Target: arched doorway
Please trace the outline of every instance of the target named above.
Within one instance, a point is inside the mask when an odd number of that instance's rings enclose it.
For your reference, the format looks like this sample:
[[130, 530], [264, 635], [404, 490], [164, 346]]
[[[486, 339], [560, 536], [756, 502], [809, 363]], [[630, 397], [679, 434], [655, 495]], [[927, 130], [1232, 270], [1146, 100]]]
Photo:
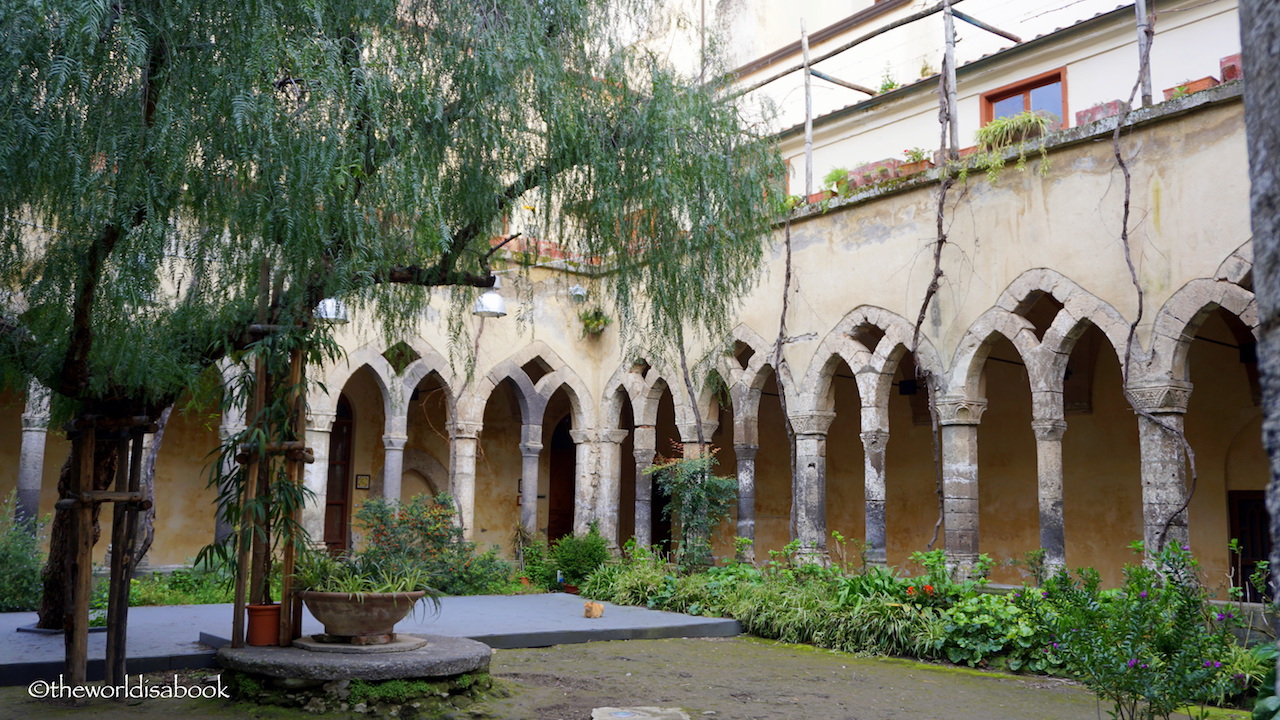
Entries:
[[350, 482], [355, 423], [352, 407], [346, 395], [341, 394], [338, 401], [336, 415], [329, 438], [329, 459], [325, 505], [324, 541], [331, 554], [349, 550], [349, 532], [351, 508]]

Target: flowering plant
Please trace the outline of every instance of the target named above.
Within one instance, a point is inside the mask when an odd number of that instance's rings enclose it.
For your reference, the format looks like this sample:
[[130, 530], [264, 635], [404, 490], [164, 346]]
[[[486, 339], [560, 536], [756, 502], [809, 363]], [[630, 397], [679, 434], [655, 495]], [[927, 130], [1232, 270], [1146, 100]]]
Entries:
[[[1129, 565], [1125, 571], [1125, 584], [1119, 593], [1100, 592], [1097, 571], [1080, 571], [1078, 582], [1061, 573], [1047, 583], [1047, 594], [1061, 610], [1059, 616], [1060, 650], [1074, 675], [1102, 699], [1112, 703], [1114, 716], [1123, 720], [1166, 718], [1186, 702], [1218, 696], [1231, 680], [1221, 661], [1230, 654], [1233, 638], [1227, 626], [1210, 622], [1206, 591], [1198, 581], [1197, 566], [1187, 547], [1173, 544], [1155, 555], [1153, 565]], [[1140, 541], [1133, 546], [1139, 553], [1143, 549]]]
[[915, 147], [904, 150], [903, 153], [907, 161], [911, 163], [922, 162], [928, 159], [929, 155], [928, 151], [918, 147]]

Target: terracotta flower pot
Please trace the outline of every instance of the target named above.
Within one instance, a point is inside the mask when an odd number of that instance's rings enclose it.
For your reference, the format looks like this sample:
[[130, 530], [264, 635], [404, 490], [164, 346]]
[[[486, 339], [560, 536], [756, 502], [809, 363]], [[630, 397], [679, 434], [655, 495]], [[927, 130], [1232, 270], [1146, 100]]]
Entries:
[[1179, 85], [1164, 90], [1164, 97], [1166, 101], [1173, 99], [1176, 96], [1184, 96], [1212, 88], [1220, 84], [1217, 79], [1210, 76], [1208, 76], [1197, 80], [1188, 81]]
[[305, 591], [299, 594], [313, 616], [323, 624], [328, 635], [343, 637], [393, 634], [395, 625], [407, 615], [424, 595], [423, 591], [395, 593], [333, 593]]
[[247, 605], [246, 608], [248, 620], [247, 624], [246, 641], [249, 646], [278, 646], [279, 642], [280, 604], [266, 604], [264, 605]]

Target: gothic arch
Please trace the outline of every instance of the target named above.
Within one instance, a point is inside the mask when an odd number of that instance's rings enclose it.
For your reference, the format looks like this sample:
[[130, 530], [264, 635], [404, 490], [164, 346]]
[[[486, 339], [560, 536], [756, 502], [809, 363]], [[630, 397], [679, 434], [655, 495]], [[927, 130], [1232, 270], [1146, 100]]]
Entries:
[[1035, 350], [1039, 344], [1032, 325], [1027, 319], [1001, 307], [991, 307], [973, 322], [958, 345], [952, 360], [948, 388], [953, 392], [958, 392], [971, 399], [978, 399], [983, 367], [991, 349], [991, 341], [998, 335], [1003, 336], [1013, 344], [1026, 366], [1029, 377], [1042, 364]]
[[1253, 293], [1232, 282], [1202, 278], [1187, 283], [1170, 297], [1157, 313], [1154, 323], [1151, 353], [1143, 373], [1147, 378], [1189, 379], [1187, 358], [1191, 343], [1200, 326], [1210, 313], [1219, 308], [1235, 316], [1256, 334], [1258, 321], [1256, 300]]
[[392, 367], [385, 357], [371, 345], [365, 345], [350, 353], [343, 359], [328, 369], [323, 375], [326, 392], [315, 391], [308, 399], [311, 412], [333, 414], [337, 412], [338, 396], [356, 371], [365, 366], [369, 368], [379, 389], [383, 404], [383, 409], [386, 417], [391, 417], [396, 414], [396, 404], [402, 399], [398, 391], [401, 386]]

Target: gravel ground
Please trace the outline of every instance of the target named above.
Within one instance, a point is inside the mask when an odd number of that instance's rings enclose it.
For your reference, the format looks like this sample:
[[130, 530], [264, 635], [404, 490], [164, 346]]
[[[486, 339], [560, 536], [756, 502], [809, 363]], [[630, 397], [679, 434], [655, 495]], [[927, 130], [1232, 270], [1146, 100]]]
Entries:
[[[592, 708], [607, 706], [650, 706], [683, 708], [693, 719], [756, 720], [794, 719], [873, 720], [896, 718], [1091, 720], [1106, 716], [1106, 708], [1099, 708], [1090, 693], [1073, 683], [1052, 679], [1004, 675], [897, 660], [859, 658], [839, 653], [743, 637], [728, 639], [685, 639], [586, 643], [538, 649], [496, 651], [491, 670], [511, 694], [507, 698], [494, 698], [457, 714], [461, 718], [492, 718], [496, 720], [589, 720]], [[145, 700], [132, 705], [114, 701], [98, 701], [86, 707], [68, 707], [29, 698], [26, 688], [0, 688], [0, 718], [19, 720], [51, 718], [226, 720], [233, 718], [311, 718], [332, 717], [218, 701]], [[211, 682], [210, 671], [193, 671], [184, 674], [181, 681], [196, 684]], [[154, 677], [151, 682], [172, 682], [172, 675]]]

